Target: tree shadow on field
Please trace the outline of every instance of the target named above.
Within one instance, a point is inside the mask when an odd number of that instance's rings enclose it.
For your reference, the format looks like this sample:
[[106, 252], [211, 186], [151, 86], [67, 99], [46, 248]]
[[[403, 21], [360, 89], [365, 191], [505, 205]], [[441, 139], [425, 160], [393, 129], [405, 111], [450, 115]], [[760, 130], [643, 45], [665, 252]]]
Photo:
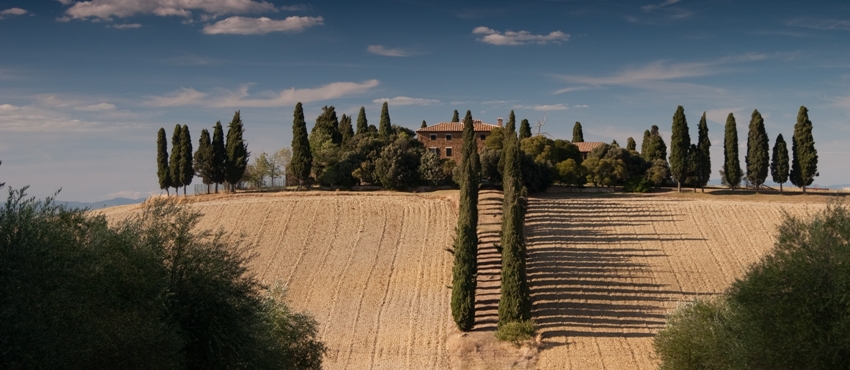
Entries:
[[642, 247], [642, 243], [704, 239], [684, 238], [677, 234], [655, 233], [617, 233], [613, 230], [629, 230], [657, 222], [670, 222], [683, 216], [655, 208], [624, 204], [615, 199], [604, 198], [559, 199], [552, 197], [530, 199], [529, 209], [526, 219], [527, 270], [532, 298], [532, 314], [544, 339], [558, 337], [650, 337], [665, 324], [665, 313], [670, 301], [678, 297], [700, 295], [700, 293], [671, 290], [667, 285], [656, 283], [651, 270], [652, 260], [666, 257], [662, 250]]

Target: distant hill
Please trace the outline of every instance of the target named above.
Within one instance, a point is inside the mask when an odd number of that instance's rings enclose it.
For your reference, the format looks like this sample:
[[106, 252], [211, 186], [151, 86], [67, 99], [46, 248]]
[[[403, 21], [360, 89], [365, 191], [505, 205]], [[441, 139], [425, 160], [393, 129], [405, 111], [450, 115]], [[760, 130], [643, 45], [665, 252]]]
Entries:
[[65, 205], [67, 207], [81, 209], [79, 208], [99, 209], [108, 207], [142, 203], [146, 198], [133, 199], [125, 198], [114, 198], [114, 199], [92, 202], [61, 201], [56, 201], [57, 204]]

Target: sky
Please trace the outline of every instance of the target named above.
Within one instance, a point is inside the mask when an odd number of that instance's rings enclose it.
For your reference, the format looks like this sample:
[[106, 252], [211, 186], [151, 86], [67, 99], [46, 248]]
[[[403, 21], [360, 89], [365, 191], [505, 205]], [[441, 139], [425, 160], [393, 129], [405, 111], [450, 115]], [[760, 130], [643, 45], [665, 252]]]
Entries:
[[139, 198], [160, 193], [156, 175], [156, 131], [163, 126], [170, 137], [175, 124], [188, 124], [195, 145], [202, 129], [229, 122], [236, 110], [240, 110], [250, 153], [271, 152], [290, 146], [294, 105], [303, 101], [309, 129], [325, 104], [335, 106], [338, 113], [355, 114], [364, 106], [371, 124], [378, 124], [381, 102], [388, 101], [392, 123], [412, 128], [450, 120], [453, 109], [490, 123], [514, 110], [518, 119], [545, 123], [540, 131], [554, 138], [571, 139], [574, 122], [581, 121], [586, 141], [624, 142], [633, 136], [640, 146], [643, 131], [657, 124], [668, 143], [674, 111], [683, 105], [693, 140], [701, 114], [707, 114], [715, 181], [722, 163], [723, 128], [728, 113], [736, 115], [742, 166], [750, 117], [755, 108], [762, 113], [772, 147], [778, 133], [790, 141], [799, 107], [807, 106], [820, 159], [818, 185], [850, 184], [850, 15], [850, 1], [647, 0], [617, 1], [337, 1], [293, 2], [270, 0], [0, 0], [0, 181], [14, 188], [30, 185], [29, 195], [45, 197], [61, 189], [58, 200], [95, 201], [118, 197]]

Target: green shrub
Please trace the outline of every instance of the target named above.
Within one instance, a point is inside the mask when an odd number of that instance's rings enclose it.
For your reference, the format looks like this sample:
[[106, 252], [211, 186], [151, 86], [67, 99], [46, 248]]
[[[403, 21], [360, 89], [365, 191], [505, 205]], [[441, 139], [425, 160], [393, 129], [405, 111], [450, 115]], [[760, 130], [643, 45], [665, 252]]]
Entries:
[[503, 341], [509, 341], [519, 346], [523, 340], [524, 341], [531, 339], [536, 330], [536, 324], [533, 319], [532, 320], [512, 322], [506, 323], [499, 326], [495, 333], [496, 338]]
[[631, 176], [624, 184], [623, 191], [627, 192], [644, 193], [649, 192], [652, 188], [652, 184], [643, 176]]
[[726, 301], [721, 299], [711, 300], [703, 300], [699, 299], [675, 311], [668, 319], [666, 328], [658, 333], [653, 342], [657, 355], [663, 360], [658, 370], [699, 369], [735, 369], [742, 368], [742, 349], [739, 344], [740, 339], [735, 336], [734, 320], [730, 317], [732, 313]]

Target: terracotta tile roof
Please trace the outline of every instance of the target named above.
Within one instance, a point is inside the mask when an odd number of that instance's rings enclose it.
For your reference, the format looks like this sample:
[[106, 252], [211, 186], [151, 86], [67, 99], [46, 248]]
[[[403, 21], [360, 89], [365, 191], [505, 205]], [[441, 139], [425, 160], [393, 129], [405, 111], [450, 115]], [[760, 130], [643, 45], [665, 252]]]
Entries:
[[[418, 129], [416, 132], [463, 132], [463, 122], [442, 122], [440, 123], [423, 128]], [[475, 132], [490, 132], [498, 126], [477, 121], [473, 123]]]
[[578, 142], [576, 143], [572, 143], [574, 144], [578, 147], [580, 152], [584, 153], [588, 153], [590, 152], [595, 148], [605, 143], [601, 142]]

